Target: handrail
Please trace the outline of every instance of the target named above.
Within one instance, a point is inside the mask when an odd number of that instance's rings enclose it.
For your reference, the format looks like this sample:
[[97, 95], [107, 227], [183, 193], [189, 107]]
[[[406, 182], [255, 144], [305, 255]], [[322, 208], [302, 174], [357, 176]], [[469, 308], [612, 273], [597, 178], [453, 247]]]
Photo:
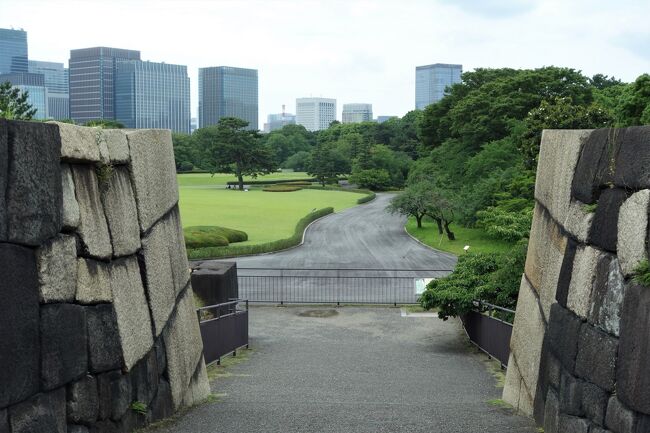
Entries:
[[487, 306], [490, 310], [495, 310], [502, 311], [508, 313], [514, 314], [517, 312], [514, 310], [492, 304], [484, 301], [476, 300], [472, 302], [475, 304], [473, 305], [479, 308], [481, 307], [481, 305]]
[[275, 268], [267, 267], [242, 267], [238, 266], [237, 270], [258, 270], [281, 271], [369, 271], [392, 272], [450, 272], [454, 269], [397, 269], [375, 268], [285, 268], [273, 267]]
[[[222, 318], [230, 316], [235, 315], [244, 311], [248, 311], [249, 307], [249, 299], [236, 299], [238, 300], [228, 301], [228, 302], [201, 307], [195, 309], [199, 323], [203, 323], [221, 319]], [[216, 317], [211, 318], [202, 320], [201, 315], [202, 312], [209, 310], [216, 310]], [[237, 310], [237, 305], [244, 302], [246, 310]], [[221, 314], [221, 309], [225, 307], [229, 307], [227, 314]], [[232, 307], [234, 304], [234, 308]]]

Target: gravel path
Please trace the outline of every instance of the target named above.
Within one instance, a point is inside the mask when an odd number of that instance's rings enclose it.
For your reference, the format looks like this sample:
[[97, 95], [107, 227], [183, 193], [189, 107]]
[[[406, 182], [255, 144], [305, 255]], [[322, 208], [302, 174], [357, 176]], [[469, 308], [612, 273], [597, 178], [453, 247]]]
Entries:
[[212, 385], [213, 393], [224, 394], [218, 402], [206, 404], [191, 411], [171, 426], [155, 431], [163, 433], [328, 432], [354, 433], [401, 432], [444, 433], [532, 433], [537, 431], [531, 421], [488, 403], [489, 399], [499, 399], [501, 392], [489, 371], [487, 358], [469, 346], [456, 322], [429, 317], [401, 317], [399, 309], [385, 308], [253, 307], [250, 314], [251, 354], [247, 361], [229, 368], [230, 377], [217, 379]]

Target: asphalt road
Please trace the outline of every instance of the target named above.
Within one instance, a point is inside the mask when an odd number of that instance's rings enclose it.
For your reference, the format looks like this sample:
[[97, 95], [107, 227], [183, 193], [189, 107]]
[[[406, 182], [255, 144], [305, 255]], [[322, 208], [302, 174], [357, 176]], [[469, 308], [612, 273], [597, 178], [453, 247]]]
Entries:
[[[357, 433], [399, 432], [436, 433], [537, 433], [531, 421], [490, 404], [489, 400], [500, 398], [501, 391], [488, 368], [490, 361], [468, 344], [457, 322], [428, 318], [401, 317], [399, 308], [368, 308], [254, 307], [250, 313], [251, 354], [249, 359], [228, 369], [227, 376], [212, 382], [212, 392], [221, 396], [219, 401], [195, 408], [172, 425], [155, 431], [161, 433], [254, 433], [324, 432]], [[331, 317], [312, 317], [332, 313]]]

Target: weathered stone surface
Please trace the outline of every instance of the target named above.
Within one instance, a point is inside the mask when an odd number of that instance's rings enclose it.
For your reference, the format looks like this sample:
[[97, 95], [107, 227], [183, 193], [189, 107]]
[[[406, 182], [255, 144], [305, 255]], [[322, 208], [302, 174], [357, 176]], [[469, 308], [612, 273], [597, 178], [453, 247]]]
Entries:
[[87, 328], [85, 310], [82, 306], [70, 304], [48, 304], [41, 307], [41, 319], [40, 323], [41, 337], [42, 362], [41, 375], [43, 389], [50, 390], [66, 384], [71, 381], [81, 377], [86, 373], [88, 364], [87, 343]]
[[109, 181], [107, 187], [102, 189], [101, 194], [101, 199], [108, 223], [113, 247], [113, 254], [117, 257], [129, 255], [135, 253], [140, 247], [140, 234], [137, 216], [137, 211], [129, 174], [127, 167], [117, 167], [114, 172]]
[[590, 423], [586, 419], [567, 415], [561, 415], [559, 419], [559, 431], [563, 433], [588, 433], [590, 428]]
[[7, 187], [5, 199], [6, 219], [6, 237], [0, 239], [16, 243], [36, 246], [58, 233], [62, 227], [62, 183], [59, 157], [61, 144], [57, 126], [32, 122], [8, 121], [9, 153]]
[[158, 384], [156, 396], [155, 397], [151, 404], [151, 420], [154, 422], [169, 417], [173, 415], [173, 409], [171, 389], [169, 383], [162, 378]]
[[617, 390], [619, 399], [630, 408], [646, 414], [650, 414], [650, 376], [647, 371], [650, 364], [650, 339], [648, 335], [650, 328], [650, 289], [636, 284], [632, 284], [627, 287], [623, 304], [619, 345], [617, 375]]
[[80, 225], [78, 230], [85, 249], [85, 254], [91, 257], [103, 259], [107, 259], [111, 257], [112, 253], [112, 248], [107, 224], [102, 204], [100, 200], [100, 193], [98, 181], [94, 167], [89, 165], [78, 165], [72, 167], [73, 176], [75, 183], [76, 194], [80, 208]]
[[67, 427], [67, 433], [89, 433], [88, 427], [87, 427], [83, 425], [74, 425], [68, 424]]
[[583, 382], [577, 379], [571, 375], [564, 372], [561, 376], [559, 394], [560, 409], [562, 413], [574, 416], [583, 416], [584, 414], [582, 406], [582, 392], [583, 388], [582, 386]]
[[109, 420], [103, 420], [92, 425], [89, 429], [89, 433], [124, 433], [124, 431], [119, 428], [115, 423]]
[[128, 163], [130, 158], [128, 142], [124, 131], [117, 129], [103, 129], [103, 137], [106, 143], [108, 150], [110, 161], [113, 164], [119, 164]]
[[560, 379], [562, 370], [558, 359], [552, 353], [548, 339], [548, 333], [546, 334], [542, 348], [538, 382], [534, 402], [534, 411], [533, 416], [537, 421], [542, 426], [545, 415], [546, 407], [546, 397], [551, 389], [557, 393], [560, 388]]
[[[8, 416], [7, 409], [0, 409], [0, 433], [11, 433], [10, 430]], [[1, 129], [1, 124], [0, 127]]]
[[635, 429], [637, 424], [637, 419], [634, 413], [626, 407], [618, 400], [616, 396], [612, 396], [609, 400], [606, 412], [606, 419], [605, 421], [606, 427], [616, 433], [636, 433]]
[[616, 173], [614, 179], [615, 185], [621, 187], [629, 189], [639, 189], [650, 188], [650, 126], [637, 126], [619, 130], [619, 136], [620, 148], [616, 163]]
[[602, 252], [590, 246], [579, 246], [576, 252], [567, 301], [567, 307], [579, 316], [584, 318], [588, 318], [591, 308], [592, 293], [595, 279], [597, 265], [603, 256]]
[[590, 432], [591, 433], [613, 433], [609, 430], [607, 430], [603, 428], [596, 426], [594, 426]]
[[125, 368], [129, 370], [153, 347], [153, 339], [151, 331], [151, 321], [140, 274], [140, 270], [135, 257], [114, 261], [111, 271], [111, 286], [120, 337]]
[[618, 130], [611, 128], [604, 128], [593, 130], [586, 140], [581, 151], [572, 184], [573, 197], [585, 203], [596, 203], [604, 186], [613, 179], [617, 149], [617, 142], [616, 138]]
[[130, 373], [134, 400], [142, 402], [148, 405], [152, 401], [156, 394], [159, 377], [159, 372], [157, 363], [155, 350], [151, 350], [147, 355], [134, 366]]
[[112, 298], [110, 282], [110, 266], [106, 263], [90, 259], [78, 258], [76, 264], [77, 273], [76, 292], [76, 299], [79, 303], [86, 304], [95, 304], [105, 302], [111, 302]]
[[73, 301], [75, 297], [77, 278], [76, 253], [76, 241], [74, 236], [62, 235], [59, 235], [49, 240], [37, 250], [37, 260], [39, 284], [40, 301], [43, 303], [56, 302], [64, 302]]
[[156, 360], [158, 367], [159, 372], [162, 374], [166, 369], [167, 364], [166, 361], [166, 354], [164, 345], [164, 341], [162, 337], [160, 337], [154, 342], [154, 347], [156, 354]]
[[2, 298], [0, 305], [0, 378], [1, 387], [0, 398], [0, 408], [22, 400], [38, 392], [40, 385], [39, 308], [37, 270], [34, 250], [12, 244], [0, 243], [0, 291]]
[[579, 333], [582, 323], [580, 319], [569, 311], [558, 304], [552, 306], [547, 334], [547, 338], [549, 342], [549, 346], [562, 365], [568, 372], [573, 373], [575, 369], [575, 362], [577, 354]]
[[592, 307], [589, 321], [607, 332], [616, 336], [619, 336], [621, 310], [624, 296], [625, 288], [623, 276], [620, 269], [619, 261], [615, 258], [605, 256], [598, 264], [597, 269], [596, 283], [592, 295]]
[[533, 397], [537, 390], [541, 353], [545, 330], [545, 322], [535, 292], [524, 275], [522, 278], [512, 336], [510, 344], [511, 351], [516, 359], [517, 367], [527, 394], [530, 398], [530, 411], [532, 412]]
[[158, 220], [170, 210], [178, 202], [178, 192], [171, 134], [169, 130], [140, 130], [126, 133], [131, 157], [130, 164], [130, 169], [134, 187], [141, 231], [145, 232]]
[[9, 169], [9, 159], [8, 122], [4, 119], [0, 119], [0, 241], [3, 241], [7, 239], [8, 231], [7, 222], [7, 212], [6, 197]]
[[530, 394], [524, 386], [522, 376], [513, 353], [510, 353], [506, 375], [505, 384], [502, 396], [503, 400], [512, 406], [516, 410], [524, 414], [533, 415], [533, 404], [534, 396]]
[[163, 333], [166, 351], [168, 376], [172, 392], [174, 408], [177, 409], [182, 406], [183, 400], [199, 362], [202, 358], [202, 342], [199, 330], [198, 320], [196, 316], [192, 291], [189, 289], [184, 293], [177, 306], [175, 314], [170, 323]]
[[618, 231], [617, 224], [620, 208], [627, 198], [627, 193], [624, 189], [613, 188], [602, 191], [589, 234], [588, 242], [605, 250], [616, 253]]
[[558, 428], [560, 412], [559, 403], [558, 397], [556, 392], [550, 389], [546, 396], [543, 423], [544, 433], [558, 433]]
[[171, 261], [171, 265], [175, 294], [178, 295], [187, 285], [190, 280], [190, 269], [188, 261], [179, 209], [176, 205], [165, 219], [165, 228], [169, 242], [169, 253]]
[[608, 393], [599, 387], [587, 382], [582, 382], [582, 407], [586, 417], [598, 425], [604, 425], [605, 419], [605, 415], [609, 397]]
[[73, 181], [72, 172], [68, 164], [61, 164], [62, 188], [62, 200], [63, 198], [62, 222], [64, 230], [72, 230], [77, 228], [80, 223], [80, 215], [79, 206], [75, 194], [74, 179]]
[[648, 213], [650, 201], [650, 190], [645, 189], [634, 194], [624, 202], [620, 209], [618, 221], [618, 227], [617, 250], [621, 268], [625, 276], [631, 275], [636, 267], [642, 260], [647, 259], [646, 242], [648, 227]]
[[60, 131], [61, 149], [60, 155], [62, 160], [77, 162], [100, 162], [99, 141], [99, 135], [102, 131], [98, 128], [78, 126], [70, 124], [58, 122], [47, 122], [57, 125]]
[[583, 324], [580, 331], [578, 347], [578, 352], [576, 360], [576, 374], [610, 392], [614, 390], [616, 361], [618, 342], [616, 338], [612, 337], [607, 334], [588, 324]]
[[122, 351], [115, 312], [112, 305], [108, 304], [101, 304], [96, 306], [86, 308], [88, 337], [89, 370], [94, 373], [120, 368], [122, 364]]
[[567, 213], [563, 225], [566, 231], [572, 234], [576, 239], [582, 243], [587, 242], [595, 214], [595, 213], [588, 211], [585, 204], [576, 200], [572, 200], [569, 205]]
[[88, 424], [97, 421], [99, 405], [97, 385], [96, 379], [92, 375], [88, 375], [81, 379], [68, 385], [67, 390], [67, 401], [66, 405], [68, 422], [73, 423], [83, 423]]
[[575, 240], [569, 239], [565, 248], [565, 252], [560, 271], [556, 293], [556, 300], [562, 307], [566, 307], [569, 289], [575, 256], [578, 244]]
[[60, 388], [50, 392], [38, 394], [25, 401], [11, 407], [9, 409], [10, 424], [12, 429], [12, 433], [66, 433], [66, 397], [65, 388]]
[[188, 388], [183, 398], [183, 407], [189, 407], [202, 402], [207, 398], [210, 393], [210, 387], [205, 364], [202, 356], [193, 375]]
[[119, 371], [111, 371], [97, 376], [98, 394], [99, 403], [98, 408], [98, 418], [101, 420], [108, 419], [119, 420], [127, 411], [132, 401], [132, 395], [131, 382], [128, 376], [123, 374]]

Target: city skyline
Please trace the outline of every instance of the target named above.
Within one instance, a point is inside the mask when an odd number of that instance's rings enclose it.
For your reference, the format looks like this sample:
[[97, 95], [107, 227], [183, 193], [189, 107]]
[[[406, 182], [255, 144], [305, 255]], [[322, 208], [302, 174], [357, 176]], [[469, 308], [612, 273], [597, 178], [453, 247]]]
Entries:
[[[440, 0], [435, 2], [415, 1], [404, 4], [360, 1], [319, 3], [310, 1], [310, 7], [301, 7], [293, 2], [217, 2], [189, 1], [180, 6], [173, 2], [116, 2], [118, 7], [106, 8], [92, 2], [57, 2], [4, 0], [0, 6], [0, 28], [24, 28], [29, 34], [29, 55], [34, 59], [66, 63], [71, 49], [96, 46], [108, 46], [142, 51], [150, 61], [187, 65], [191, 83], [191, 108], [193, 118], [198, 115], [198, 68], [213, 65], [228, 65], [259, 70], [259, 120], [279, 111], [284, 103], [288, 112], [295, 112], [295, 97], [331, 95], [341, 102], [366, 101], [373, 103], [375, 115], [403, 115], [413, 108], [414, 70], [415, 66], [436, 63], [459, 63], [468, 71], [481, 67], [535, 68], [550, 65], [572, 67], [590, 75], [602, 73], [630, 81], [650, 69], [650, 54], [646, 48], [650, 40], [650, 32], [644, 19], [650, 12], [650, 4], [635, 0], [610, 5], [604, 2], [596, 8], [588, 2], [490, 0], [481, 2]], [[213, 44], [231, 35], [239, 35], [227, 44]], [[114, 32], [115, 23], [120, 23], [120, 32]], [[101, 15], [101, 21], [87, 18]], [[341, 103], [336, 118], [341, 118]]]

